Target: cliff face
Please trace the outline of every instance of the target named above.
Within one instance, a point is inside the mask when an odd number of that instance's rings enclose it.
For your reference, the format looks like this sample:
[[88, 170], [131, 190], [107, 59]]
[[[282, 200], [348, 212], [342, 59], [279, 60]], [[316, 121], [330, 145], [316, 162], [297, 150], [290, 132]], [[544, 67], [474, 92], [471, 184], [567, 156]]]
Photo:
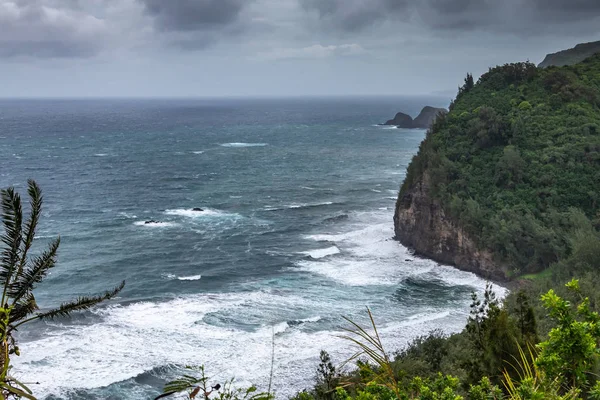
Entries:
[[396, 239], [406, 246], [414, 250], [418, 254], [445, 264], [453, 265], [459, 268], [493, 280], [506, 280], [506, 270], [494, 262], [491, 252], [478, 250], [473, 240], [458, 226], [451, 219], [447, 218], [439, 202], [433, 199], [431, 195], [431, 181], [426, 171], [416, 183], [398, 198], [394, 218], [394, 224]]

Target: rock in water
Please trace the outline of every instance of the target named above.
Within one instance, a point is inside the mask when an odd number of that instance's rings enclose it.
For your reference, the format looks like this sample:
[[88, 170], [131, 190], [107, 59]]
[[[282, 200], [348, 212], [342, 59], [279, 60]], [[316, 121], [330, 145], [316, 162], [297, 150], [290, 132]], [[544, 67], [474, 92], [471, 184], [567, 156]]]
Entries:
[[428, 129], [438, 116], [444, 114], [448, 112], [445, 108], [436, 108], [427, 106], [422, 109], [420, 113], [413, 121], [413, 128]]
[[428, 129], [436, 118], [441, 114], [444, 114], [448, 112], [445, 108], [437, 108], [429, 106], [425, 106], [421, 111], [417, 117], [413, 120], [411, 116], [401, 112], [397, 113], [394, 119], [387, 121], [384, 125], [395, 125], [400, 128], [411, 129]]
[[197, 212], [201, 212], [205, 211], [201, 208], [196, 207], [192, 209], [192, 211]]
[[394, 118], [395, 119], [389, 120], [384, 124], [387, 125], [395, 125], [399, 127], [400, 128], [412, 128], [413, 126], [413, 121], [412, 117], [408, 115], [401, 112], [398, 112]]

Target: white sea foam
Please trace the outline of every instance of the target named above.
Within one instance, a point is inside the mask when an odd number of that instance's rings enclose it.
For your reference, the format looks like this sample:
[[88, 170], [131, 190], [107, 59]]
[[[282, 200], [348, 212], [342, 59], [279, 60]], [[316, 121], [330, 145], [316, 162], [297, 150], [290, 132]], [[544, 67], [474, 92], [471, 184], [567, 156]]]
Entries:
[[177, 277], [178, 280], [183, 281], [195, 281], [200, 280], [202, 276], [200, 275], [193, 275], [191, 276], [187, 276]]
[[252, 147], [261, 147], [268, 146], [268, 144], [266, 143], [249, 143], [237, 142], [233, 142], [231, 143], [226, 143], [220, 144], [220, 146], [225, 147], [237, 148]]
[[142, 226], [150, 228], [158, 228], [171, 227], [176, 226], [176, 224], [172, 222], [162, 222], [158, 221], [154, 222], [146, 221], [137, 221], [133, 224], [137, 226]]
[[119, 212], [118, 215], [128, 219], [133, 219], [137, 218], [137, 215], [126, 213], [128, 212]]
[[311, 208], [318, 207], [327, 206], [335, 204], [334, 202], [330, 201], [324, 201], [326, 202], [310, 203], [295, 203], [277, 207], [278, 206], [265, 206], [264, 209], [266, 211], [273, 211], [289, 209], [296, 209]]
[[204, 151], [192, 151], [193, 154], [199, 155], [204, 153]]
[[96, 157], [105, 157], [109, 155], [105, 153], [104, 153], [97, 153], [93, 155]]
[[219, 210], [213, 209], [205, 208], [201, 211], [196, 211], [192, 209], [170, 209], [165, 211], [165, 214], [190, 218], [204, 218], [227, 217], [241, 217], [237, 214], [233, 214], [227, 213]]
[[50, 238], [54, 239], [58, 237], [58, 235], [35, 235], [34, 240], [46, 239], [50, 239]]
[[340, 249], [335, 246], [334, 246], [322, 249], [318, 249], [301, 252], [301, 254], [303, 254], [308, 256], [314, 259], [319, 259], [333, 255], [339, 254], [340, 253]]
[[323, 319], [322, 318], [321, 316], [314, 316], [316, 317], [311, 317], [298, 320], [301, 322], [308, 323], [313, 323], [318, 322]]
[[[319, 309], [339, 315], [361, 306], [355, 302], [348, 303], [320, 304], [319, 299], [274, 292], [255, 291], [242, 293], [211, 293], [189, 296], [161, 303], [141, 302], [123, 306], [116, 306], [96, 311], [103, 321], [92, 325], [76, 325], [34, 341], [21, 344], [22, 356], [15, 359], [15, 366], [23, 380], [41, 382], [35, 388], [41, 393], [61, 394], [60, 384], [67, 388], [97, 388], [132, 378], [151, 369], [169, 364], [184, 365], [205, 364], [212, 374], [218, 373], [220, 378], [234, 377], [240, 381], [256, 383], [260, 388], [266, 388], [269, 378], [274, 333], [275, 346], [274, 385], [278, 398], [287, 398], [297, 391], [310, 385], [320, 348], [327, 349], [337, 364], [356, 352], [350, 342], [339, 339], [340, 331], [336, 329], [316, 331], [303, 329], [303, 324], [291, 326], [289, 322], [280, 320], [250, 331], [228, 326], [211, 325], [202, 320], [208, 313], [225, 313], [229, 315], [246, 315], [250, 313], [262, 313], [265, 317], [286, 308]], [[398, 350], [411, 338], [440, 326], [449, 333], [463, 327], [466, 313], [458, 315], [442, 309], [401, 321], [384, 323], [376, 318], [382, 339], [391, 351]], [[316, 315], [299, 321], [307, 323], [321, 321]]]

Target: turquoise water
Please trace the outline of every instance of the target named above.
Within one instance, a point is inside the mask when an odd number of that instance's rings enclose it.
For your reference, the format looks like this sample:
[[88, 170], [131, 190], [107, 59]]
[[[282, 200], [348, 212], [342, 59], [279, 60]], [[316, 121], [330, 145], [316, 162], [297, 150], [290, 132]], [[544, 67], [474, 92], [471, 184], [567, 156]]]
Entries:
[[485, 283], [473, 275], [415, 257], [393, 239], [393, 205], [406, 169], [426, 132], [376, 126], [401, 110], [416, 115], [423, 105], [446, 106], [445, 100], [436, 98], [351, 98], [341, 99], [219, 100], [38, 100], [0, 101], [0, 184], [23, 190], [29, 177], [36, 179], [45, 192], [45, 210], [36, 242], [40, 247], [59, 233], [62, 239], [58, 266], [38, 289], [38, 301], [44, 308], [79, 295], [102, 291], [125, 279], [128, 283], [120, 298], [96, 310], [67, 319], [31, 325], [20, 333], [22, 356], [14, 361], [18, 376], [30, 383], [40, 397], [67, 399], [146, 399], [158, 394], [165, 380], [177, 375], [183, 365], [204, 364], [217, 383], [234, 376], [242, 385], [253, 381], [265, 390], [271, 367], [272, 337], [275, 343], [274, 388], [281, 399], [311, 384], [320, 349], [327, 349], [338, 363], [353, 353], [351, 345], [338, 338], [344, 315], [365, 322], [365, 306], [372, 308], [390, 350], [401, 348], [409, 339], [435, 328], [453, 332], [465, 325], [471, 290], [482, 290]]

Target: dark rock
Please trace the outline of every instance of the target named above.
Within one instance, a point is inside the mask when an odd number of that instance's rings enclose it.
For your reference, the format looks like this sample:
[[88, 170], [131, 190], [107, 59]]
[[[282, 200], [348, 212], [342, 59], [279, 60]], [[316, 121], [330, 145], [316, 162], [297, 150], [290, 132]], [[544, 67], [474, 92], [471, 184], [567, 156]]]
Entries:
[[205, 211], [201, 208], [196, 207], [192, 209], [192, 211], [197, 212], [201, 212]]
[[153, 220], [149, 220], [144, 222], [146, 223], [144, 224], [154, 224], [159, 223], [159, 221]]
[[393, 120], [389, 120], [384, 124], [387, 125], [395, 125], [401, 128], [412, 128], [413, 126], [413, 118], [408, 115], [401, 112], [400, 112], [396, 114], [396, 115]]
[[438, 116], [445, 114], [449, 111], [443, 108], [436, 108], [427, 106], [422, 109], [420, 113], [413, 121], [413, 128], [428, 129]]
[[441, 114], [447, 113], [447, 110], [443, 108], [437, 108], [426, 106], [421, 111], [418, 116], [414, 120], [408, 115], [401, 112], [397, 113], [394, 119], [387, 121], [384, 125], [395, 125], [400, 128], [411, 129], [428, 129], [436, 118]]

